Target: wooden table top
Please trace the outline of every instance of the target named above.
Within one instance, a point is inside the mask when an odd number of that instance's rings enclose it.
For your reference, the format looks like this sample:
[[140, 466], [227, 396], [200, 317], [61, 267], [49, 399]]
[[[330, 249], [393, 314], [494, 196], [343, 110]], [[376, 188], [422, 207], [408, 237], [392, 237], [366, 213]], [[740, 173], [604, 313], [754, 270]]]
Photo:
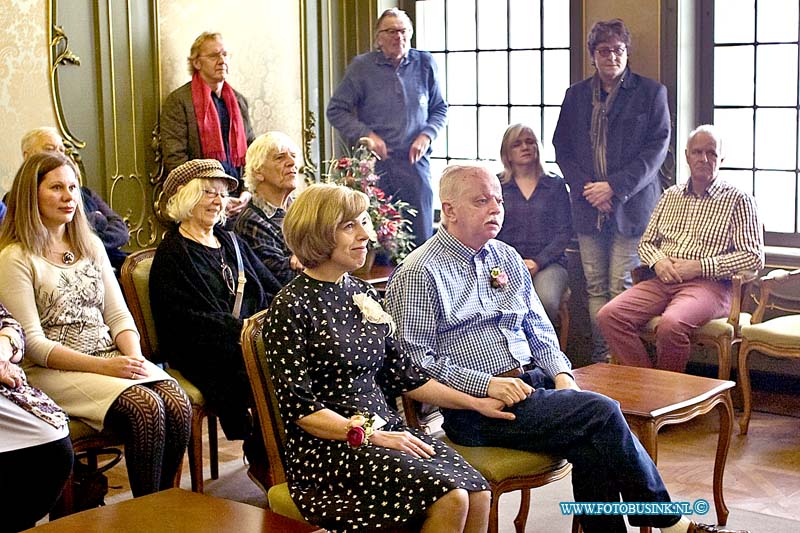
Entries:
[[372, 267], [368, 273], [360, 278], [373, 285], [387, 282], [391, 274], [396, 267], [392, 265], [377, 265]]
[[266, 532], [277, 533], [308, 533], [325, 531], [316, 527], [279, 515], [268, 510], [246, 504], [173, 488], [165, 491], [73, 514], [28, 530], [33, 533], [74, 531], [84, 533], [104, 533], [112, 531], [116, 533], [164, 532], [177, 533], [216, 533], [224, 531]]
[[576, 383], [583, 389], [600, 393], [619, 401], [623, 413], [640, 417], [655, 418], [682, 408], [698, 404], [735, 386], [734, 382], [654, 369], [598, 363], [572, 370]]

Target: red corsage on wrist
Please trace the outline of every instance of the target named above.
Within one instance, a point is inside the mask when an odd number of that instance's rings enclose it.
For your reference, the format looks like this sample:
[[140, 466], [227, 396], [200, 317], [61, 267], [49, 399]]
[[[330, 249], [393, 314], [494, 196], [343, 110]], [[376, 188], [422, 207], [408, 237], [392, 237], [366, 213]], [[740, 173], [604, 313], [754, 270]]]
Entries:
[[363, 445], [369, 445], [369, 438], [374, 432], [373, 426], [374, 420], [374, 416], [358, 413], [350, 418], [346, 426], [347, 431], [346, 436], [347, 442], [351, 448], [357, 448]]

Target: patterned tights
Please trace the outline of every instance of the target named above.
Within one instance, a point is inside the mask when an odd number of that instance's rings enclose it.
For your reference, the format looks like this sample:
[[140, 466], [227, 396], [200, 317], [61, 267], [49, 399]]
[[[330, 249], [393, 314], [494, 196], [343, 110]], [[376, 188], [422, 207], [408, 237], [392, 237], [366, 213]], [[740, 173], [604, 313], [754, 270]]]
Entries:
[[161, 381], [133, 386], [125, 390], [111, 406], [106, 419], [112, 430], [118, 432], [123, 436], [127, 469], [133, 497], [138, 497], [171, 487], [178, 470], [182, 465], [183, 454], [189, 439], [191, 416], [191, 404], [184, 391], [172, 381]]

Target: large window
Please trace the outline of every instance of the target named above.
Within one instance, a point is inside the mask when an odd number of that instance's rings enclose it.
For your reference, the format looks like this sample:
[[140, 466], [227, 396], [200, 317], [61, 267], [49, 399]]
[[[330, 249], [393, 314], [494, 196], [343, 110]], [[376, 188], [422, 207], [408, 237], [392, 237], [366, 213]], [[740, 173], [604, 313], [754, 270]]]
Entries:
[[800, 63], [800, 37], [799, 2], [795, 0], [716, 0], [714, 6], [714, 46], [713, 121], [724, 132], [725, 154], [721, 177], [755, 195], [770, 244], [800, 246], [800, 122], [797, 115], [800, 110], [800, 79], [797, 74]]
[[500, 171], [499, 150], [502, 136], [508, 124], [520, 122], [530, 124], [543, 144], [543, 159], [552, 170], [559, 171], [553, 163], [555, 156], [551, 141], [565, 91], [570, 83], [570, 37], [569, 2], [561, 0], [427, 0], [416, 2], [416, 48], [431, 51], [437, 62], [442, 87], [449, 105], [448, 124], [445, 132], [433, 143], [432, 176], [437, 177], [448, 163], [454, 160], [469, 161], [489, 161], [493, 169]]

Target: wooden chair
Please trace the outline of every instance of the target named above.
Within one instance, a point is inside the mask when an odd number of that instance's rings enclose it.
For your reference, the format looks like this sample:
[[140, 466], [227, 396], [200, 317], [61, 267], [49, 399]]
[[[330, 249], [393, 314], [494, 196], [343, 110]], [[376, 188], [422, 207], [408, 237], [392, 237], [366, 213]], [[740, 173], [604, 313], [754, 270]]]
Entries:
[[[155, 326], [150, 306], [149, 291], [149, 276], [155, 249], [151, 248], [135, 252], [128, 256], [122, 266], [120, 278], [126, 300], [140, 334], [143, 355], [149, 359], [159, 350]], [[203, 419], [208, 418], [209, 453], [210, 461], [211, 479], [219, 479], [218, 458], [217, 417], [208, 407], [201, 392], [177, 370], [168, 367], [167, 371], [187, 393], [192, 405], [192, 415], [189, 448], [189, 460], [192, 492], [204, 493], [203, 464]]]
[[268, 310], [265, 309], [245, 320], [241, 335], [241, 343], [244, 360], [253, 393], [269, 464], [270, 485], [267, 496], [269, 507], [275, 513], [302, 521], [304, 519], [290, 496], [283, 466], [283, 452], [285, 444], [285, 432], [277, 406], [277, 402], [266, 362], [262, 333], [264, 319]]
[[[96, 471], [100, 466], [99, 459], [102, 454], [110, 448], [122, 448], [122, 438], [106, 430], [98, 432], [83, 422], [72, 418], [69, 423], [70, 437], [72, 443], [74, 455], [78, 456], [85, 453], [87, 457], [88, 467]], [[73, 468], [60, 497], [49, 514], [50, 521], [58, 518], [72, 514], [80, 510], [76, 508], [76, 498], [73, 490], [74, 472]]]
[[[749, 323], [742, 326], [738, 360], [739, 381], [742, 388], [744, 409], [740, 424], [740, 434], [747, 434], [751, 415], [752, 403], [748, 361], [752, 352], [758, 352], [775, 358], [800, 359], [800, 298], [796, 292], [800, 287], [800, 269], [790, 271], [774, 270], [759, 279], [756, 299], [757, 306]], [[768, 310], [777, 312], [783, 315], [764, 320], [765, 314]], [[787, 289], [796, 291], [791, 294]]]
[[[547, 454], [521, 451], [507, 448], [462, 446], [454, 443], [445, 436], [440, 438], [458, 452], [469, 463], [485, 477], [490, 484], [491, 498], [488, 533], [498, 533], [499, 498], [504, 493], [521, 490], [520, 506], [514, 521], [516, 533], [524, 533], [530, 506], [530, 489], [540, 487], [561, 479], [571, 472], [572, 465], [564, 459]], [[408, 425], [415, 428], [422, 429], [419, 413], [420, 402], [404, 396], [403, 407]], [[573, 520], [573, 531], [579, 531], [578, 521]]]
[[[741, 341], [740, 331], [743, 324], [749, 324], [751, 318], [750, 314], [742, 311], [742, 304], [752, 287], [753, 282], [757, 279], [757, 273], [749, 271], [735, 274], [732, 278], [732, 288], [733, 296], [729, 314], [726, 318], [715, 319], [696, 329], [691, 336], [693, 343], [702, 346], [710, 346], [716, 350], [718, 357], [718, 380], [728, 380], [730, 376], [733, 347]], [[640, 337], [646, 342], [653, 344], [656, 339], [656, 330], [661, 316], [656, 316], [647, 323], [640, 333]], [[645, 265], [640, 265], [631, 272], [634, 284], [654, 277], [655, 273]]]
[[571, 289], [567, 286], [562, 294], [558, 313], [559, 321], [559, 325], [557, 330], [560, 348], [562, 352], [566, 353], [570, 322], [569, 304], [571, 296]]

